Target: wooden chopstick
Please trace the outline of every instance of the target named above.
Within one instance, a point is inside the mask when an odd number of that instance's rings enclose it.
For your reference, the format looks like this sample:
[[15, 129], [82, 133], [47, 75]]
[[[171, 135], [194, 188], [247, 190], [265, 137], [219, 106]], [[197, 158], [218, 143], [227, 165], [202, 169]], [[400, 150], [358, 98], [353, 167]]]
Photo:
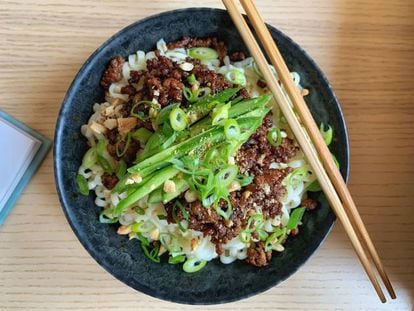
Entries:
[[346, 210], [350, 215], [350, 219], [365, 248], [369, 252], [383, 282], [392, 299], [396, 299], [396, 295], [379, 256], [358, 211], [344, 180], [335, 164], [328, 148], [325, 143], [313, 118], [301, 94], [291, 78], [289, 70], [277, 46], [252, 0], [240, 0], [241, 3], [247, 15], [262, 43], [266, 52], [277, 72], [279, 77], [282, 82], [306, 129], [324, 165], [326, 170], [338, 193], [343, 203]]
[[363, 222], [345, 182], [335, 164], [332, 157], [306, 104], [302, 96], [290, 76], [290, 72], [285, 63], [282, 56], [269, 32], [254, 3], [250, 0], [239, 0], [246, 12], [248, 17], [261, 41], [265, 50], [277, 72], [279, 77], [283, 84], [304, 125], [308, 132], [331, 180], [333, 183], [346, 209], [350, 214], [351, 221], [365, 248], [369, 253], [392, 299], [396, 298], [394, 290], [388, 277], [378, 254]]
[[386, 302], [385, 297], [373, 271], [368, 258], [348, 217], [333, 185], [323, 167], [313, 146], [307, 137], [307, 135], [296, 117], [294, 112], [274, 75], [270, 70], [264, 55], [242, 15], [235, 4], [234, 0], [222, 0], [250, 53], [255, 60], [264, 77], [280, 108], [290, 127], [309, 162], [331, 206], [342, 223], [361, 262], [381, 301]]

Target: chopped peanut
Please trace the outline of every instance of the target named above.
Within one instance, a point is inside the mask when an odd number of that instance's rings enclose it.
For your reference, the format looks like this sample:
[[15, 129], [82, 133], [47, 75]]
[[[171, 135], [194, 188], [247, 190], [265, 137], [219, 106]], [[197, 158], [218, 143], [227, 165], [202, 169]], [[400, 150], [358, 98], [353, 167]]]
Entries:
[[118, 124], [116, 119], [108, 119], [104, 121], [104, 126], [110, 130], [111, 130], [117, 127]]
[[117, 119], [118, 123], [118, 129], [120, 134], [125, 134], [131, 131], [137, 124], [138, 123], [136, 118], [132, 117], [127, 117], [129, 118], [119, 118]]
[[90, 125], [90, 128], [93, 132], [97, 134], [101, 134], [105, 133], [107, 129], [102, 125], [94, 121], [92, 121]]
[[130, 224], [129, 226], [122, 225], [118, 228], [117, 233], [120, 235], [126, 235], [130, 233], [131, 232], [131, 228]]
[[164, 183], [163, 190], [167, 193], [172, 193], [176, 191], [176, 183], [175, 185], [174, 181], [170, 180], [166, 180]]

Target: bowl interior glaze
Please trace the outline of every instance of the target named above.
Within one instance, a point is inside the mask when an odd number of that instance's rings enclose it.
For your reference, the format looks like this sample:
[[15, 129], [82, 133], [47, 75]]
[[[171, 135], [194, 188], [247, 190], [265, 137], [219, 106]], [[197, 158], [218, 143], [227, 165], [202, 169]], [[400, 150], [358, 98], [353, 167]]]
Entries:
[[[56, 125], [54, 152], [55, 178], [60, 201], [70, 225], [82, 244], [96, 261], [115, 277], [139, 291], [158, 298], [180, 303], [193, 304], [215, 304], [233, 301], [262, 292], [276, 285], [292, 274], [310, 257], [327, 235], [334, 221], [335, 217], [322, 194], [316, 194], [315, 198], [320, 202], [320, 207], [317, 211], [306, 214], [299, 235], [288, 239], [285, 252], [275, 253], [271, 262], [266, 268], [256, 268], [239, 261], [229, 265], [221, 264], [217, 259], [211, 262], [200, 272], [193, 274], [187, 274], [183, 272], [180, 265], [169, 265], [163, 260], [161, 264], [153, 263], [144, 256], [138, 242], [116, 234], [116, 227], [97, 222], [100, 208], [95, 205], [93, 195], [86, 197], [79, 194], [74, 180], [83, 155], [87, 148], [86, 140], [80, 134], [81, 125], [86, 123], [92, 112], [93, 103], [104, 101], [103, 91], [99, 84], [101, 76], [109, 60], [116, 55], [126, 56], [140, 50], [154, 50], [156, 41], [163, 37], [166, 42], [178, 39], [183, 36], [217, 36], [226, 43], [230, 51], [247, 51], [238, 33], [226, 11], [217, 9], [201, 8], [193, 8], [162, 13], [137, 22], [127, 27], [112, 37], [90, 56], [77, 75], [69, 89], [63, 102]], [[302, 85], [310, 90], [310, 95], [305, 98], [318, 124], [322, 122], [332, 124], [335, 133], [332, 150], [341, 164], [341, 172], [347, 179], [349, 162], [347, 133], [342, 113], [338, 102], [326, 78], [316, 64], [296, 43], [276, 29], [269, 26], [272, 35], [276, 41], [291, 71], [296, 71], [300, 74]]]

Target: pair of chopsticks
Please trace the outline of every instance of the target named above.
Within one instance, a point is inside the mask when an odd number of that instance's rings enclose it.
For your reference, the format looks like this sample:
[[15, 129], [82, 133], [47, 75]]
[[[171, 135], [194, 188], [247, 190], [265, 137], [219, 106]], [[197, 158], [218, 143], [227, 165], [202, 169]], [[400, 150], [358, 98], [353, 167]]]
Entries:
[[[391, 298], [397, 298], [377, 252], [359, 214], [349, 191], [318, 128], [299, 90], [294, 83], [282, 56], [252, 0], [240, 0], [242, 5], [272, 64], [275, 68], [289, 98], [287, 98], [277, 80], [269, 68], [267, 61], [244, 18], [238, 9], [234, 0], [222, 0], [234, 23], [241, 35], [247, 47], [262, 73], [281, 110], [314, 172], [330, 204], [344, 228], [365, 270], [381, 301], [385, 303], [386, 299], [377, 279], [368, 256], [370, 256]], [[289, 103], [289, 99], [296, 110], [305, 129], [301, 125]], [[311, 140], [307, 138], [308, 134]]]

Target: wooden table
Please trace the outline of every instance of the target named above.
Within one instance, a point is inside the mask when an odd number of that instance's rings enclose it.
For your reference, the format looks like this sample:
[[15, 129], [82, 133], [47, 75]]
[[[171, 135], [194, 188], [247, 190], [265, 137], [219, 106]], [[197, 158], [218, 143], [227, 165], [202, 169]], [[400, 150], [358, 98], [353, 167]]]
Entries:
[[[68, 225], [58, 201], [53, 177], [52, 154], [48, 156], [0, 231], [0, 309], [51, 310], [191, 310], [195, 309], [232, 310], [411, 310], [414, 291], [414, 195], [413, 166], [410, 160], [414, 159], [414, 90], [414, 2], [410, 0], [313, 0], [286, 1], [256, 0], [266, 20], [286, 33], [304, 47], [328, 75], [342, 105], [349, 130], [351, 145], [351, 171], [350, 188], [397, 291], [398, 300], [381, 305], [361, 268], [340, 224], [336, 225], [321, 249], [293, 276], [276, 288], [244, 301], [213, 307], [197, 308], [164, 302], [137, 292], [115, 279], [98, 265], [82, 247]], [[52, 139], [60, 104], [71, 81], [86, 58], [107, 38], [125, 26], [146, 16], [162, 11], [192, 6], [194, 1], [179, 0], [164, 2], [160, 0], [145, 1], [15, 0], [0, 0], [0, 107]], [[220, 1], [198, 1], [198, 6], [221, 7]]]

